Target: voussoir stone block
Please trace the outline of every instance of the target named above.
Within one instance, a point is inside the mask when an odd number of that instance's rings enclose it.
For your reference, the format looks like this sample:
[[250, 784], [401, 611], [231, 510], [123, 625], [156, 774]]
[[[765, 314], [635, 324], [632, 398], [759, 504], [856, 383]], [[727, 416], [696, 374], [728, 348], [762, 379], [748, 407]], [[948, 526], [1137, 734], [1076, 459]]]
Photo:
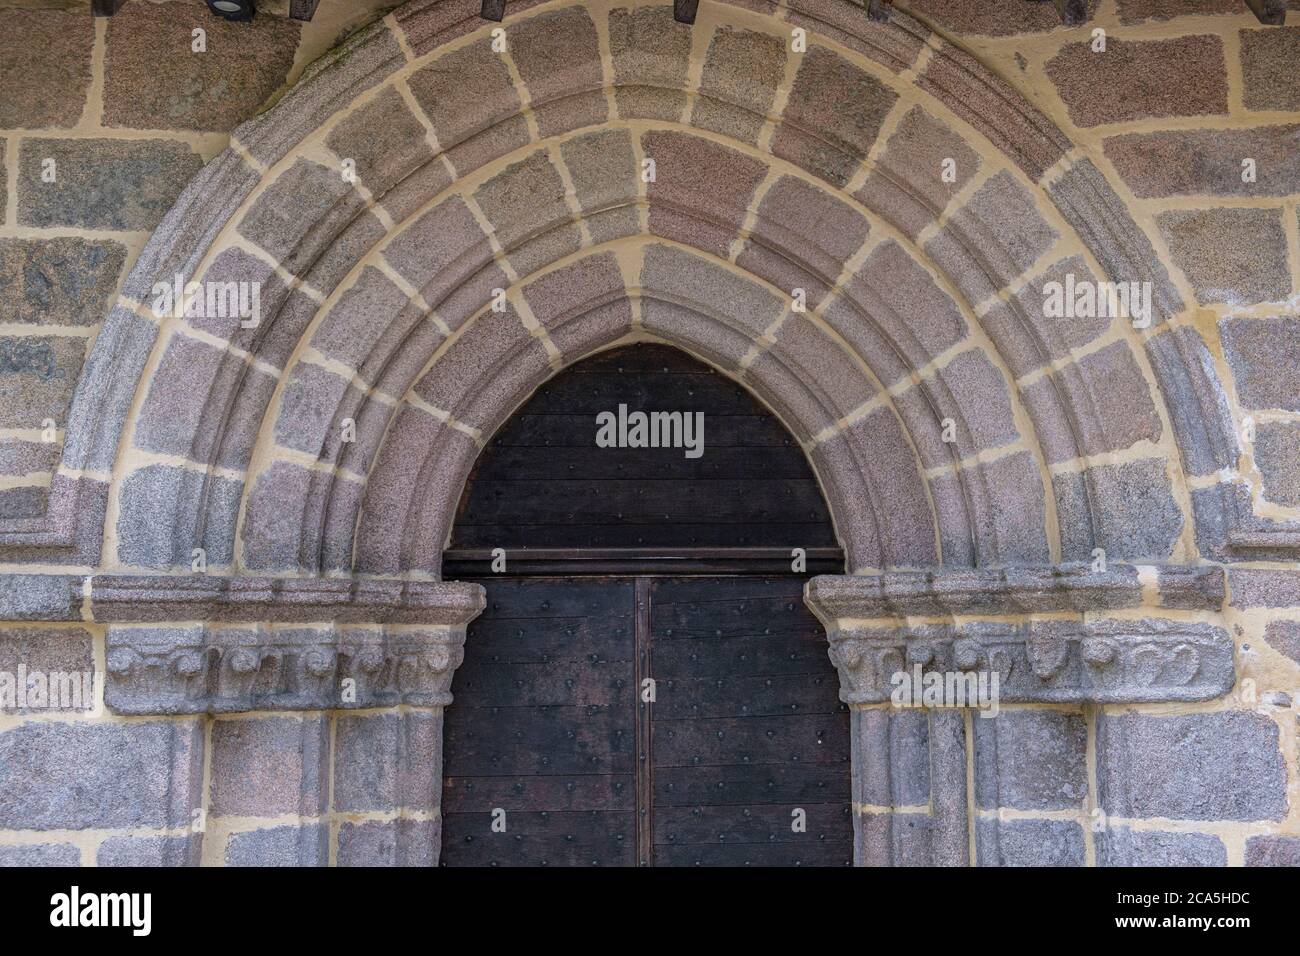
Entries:
[[535, 318], [546, 328], [551, 339], [567, 362], [575, 360], [597, 345], [617, 339], [631, 330], [632, 309], [621, 270], [613, 252], [588, 257], [544, 275], [524, 288], [523, 295]]
[[538, 150], [519, 162], [511, 165], [478, 188], [474, 194], [474, 200], [490, 223], [512, 267], [521, 275], [528, 275], [539, 268], [580, 248], [582, 241], [581, 233], [567, 204], [565, 185], [559, 172], [552, 163], [546, 150]]
[[1193, 287], [1198, 301], [1203, 304], [1247, 305], [1287, 298], [1291, 288], [1286, 239], [1280, 210], [1252, 208], [1217, 208], [1194, 210], [1171, 210], [1158, 214], [1157, 222], [1174, 262], [1184, 273]]
[[1062, 810], [1079, 808], [1087, 794], [1087, 728], [1082, 714], [1064, 711], [1004, 710], [995, 717], [987, 718], [981, 713], [973, 722], [975, 765], [975, 800], [980, 809]]
[[214, 721], [211, 734], [211, 813], [221, 815], [274, 817], [287, 814], [314, 816], [325, 811], [328, 798], [329, 723], [325, 717], [308, 715], [301, 718], [273, 717]]
[[427, 140], [425, 127], [412, 113], [402, 96], [393, 88], [385, 88], [370, 101], [340, 121], [326, 138], [326, 144], [341, 161], [352, 160], [358, 181], [376, 198], [382, 197], [400, 181], [420, 167], [434, 161], [434, 152]]
[[794, 379], [775, 400], [777, 404], [797, 409], [786, 419], [798, 422], [801, 427], [814, 434], [867, 402], [876, 393], [870, 379], [838, 342], [804, 317], [796, 315], [787, 319], [777, 332], [775, 343], [752, 363], [745, 376], [758, 383], [776, 373], [777, 369]]
[[439, 145], [448, 155], [458, 173], [463, 175], [499, 156], [525, 145], [530, 139], [525, 118], [520, 113], [521, 103], [503, 56], [492, 51], [489, 43], [483, 41], [442, 55], [408, 77], [407, 83], [415, 99], [432, 124]]
[[1137, 23], [1149, 19], [1166, 20], [1181, 16], [1193, 15], [1242, 14], [1241, 5], [1234, 0], [1118, 0], [1118, 6], [1121, 23]]
[[118, 243], [108, 240], [91, 240], [75, 237], [61, 237], [41, 240], [0, 239], [0, 322], [83, 327], [98, 324], [106, 313], [126, 257], [126, 249]]
[[691, 45], [691, 27], [678, 23], [660, 6], [638, 6], [630, 8], [617, 8], [610, 11], [608, 24], [609, 42], [614, 66], [616, 103], [620, 117], [678, 120], [685, 106], [686, 97], [682, 90], [686, 79]]
[[759, 205], [755, 224], [743, 250], [736, 260], [738, 264], [791, 295], [796, 288], [804, 288], [808, 307], [814, 307], [834, 285], [846, 264], [866, 239], [870, 228], [868, 220], [851, 207], [822, 190], [792, 176], [781, 176], [765, 194]]
[[560, 146], [560, 153], [574, 187], [575, 200], [585, 215], [592, 241], [597, 244], [638, 233], [640, 229], [639, 214], [634, 205], [638, 194], [638, 170], [631, 135], [627, 130], [602, 130], [565, 140]]
[[203, 732], [200, 720], [173, 720], [102, 724], [31, 722], [0, 733], [0, 827], [12, 829], [169, 828], [189, 827], [193, 810], [200, 806], [203, 765]]
[[[120, 509], [116, 527], [118, 557], [125, 564], [152, 568], [191, 567], [193, 549], [203, 547], [209, 567], [227, 565], [232, 561], [234, 533], [239, 508], [242, 482], [171, 465], [148, 465], [129, 474], [123, 479], [120, 492]], [[201, 540], [196, 537], [201, 501], [206, 503], [206, 519]]]
[[263, 190], [236, 226], [237, 232], [276, 258], [285, 269], [296, 274], [305, 274], [365, 204], [359, 193], [345, 180], [342, 168], [333, 170], [314, 162], [298, 159]]
[[364, 370], [362, 377], [367, 379], [378, 374], [387, 359], [400, 344], [405, 332], [423, 317], [418, 310], [405, 311], [409, 300], [405, 292], [381, 271], [371, 266], [366, 266], [354, 282], [322, 317], [310, 341], [311, 346], [326, 356], [357, 370]]
[[1099, 715], [1097, 732], [1098, 796], [1105, 813], [1133, 818], [1150, 817], [1196, 820], [1279, 820], [1287, 813], [1286, 770], [1280, 749], [1277, 724], [1264, 715], [1246, 711], [1176, 716], [1156, 716], [1132, 713]]
[[[914, 0], [908, 7], [911, 11], [956, 33], [1001, 36], [1041, 33], [1059, 29], [1062, 25], [1060, 15], [1051, 4], [1036, 4], [1024, 7], [990, 3], [985, 0]], [[1090, 13], [1097, 5], [1098, 0], [1088, 0], [1087, 9]]]
[[643, 290], [701, 306], [756, 339], [785, 311], [786, 303], [775, 294], [759, 284], [708, 260], [677, 248], [656, 244], [646, 248], [640, 281]]
[[[1163, 40], [1136, 41], [1108, 38], [1105, 52], [1093, 52], [1091, 40], [1066, 44], [1045, 66], [1075, 124], [1084, 127], [1155, 117], [1226, 114], [1228, 110], [1226, 71], [1222, 38], [1212, 35], [1192, 35]], [[1168, 83], [1169, 76], [1183, 78], [1180, 83]]]
[[653, 131], [642, 135], [642, 150], [645, 157], [655, 161], [655, 179], [646, 186], [650, 205], [649, 228], [653, 234], [678, 241], [721, 257], [727, 257], [731, 241], [737, 236], [751, 198], [766, 172], [765, 163], [740, 152], [696, 136], [672, 131]]
[[[491, 298], [490, 288], [484, 288], [484, 282], [490, 281], [503, 289], [508, 283], [504, 274], [494, 263], [491, 244], [468, 206], [458, 197], [450, 197], [423, 213], [400, 232], [384, 247], [383, 256], [398, 273], [420, 291], [423, 298], [453, 329]], [[467, 286], [477, 293], [470, 299], [456, 291]]]
[[[960, 354], [929, 378], [895, 398], [895, 402], [927, 467], [952, 464], [954, 451], [960, 460], [1016, 441], [1019, 437], [1004, 377], [981, 350], [973, 349]], [[954, 441], [946, 445], [942, 440], [945, 418], [955, 423]]]
[[1192, 475], [1205, 475], [1236, 464], [1237, 440], [1234, 424], [1222, 383], [1207, 345], [1194, 328], [1179, 327], [1147, 339], [1146, 350], [1163, 393], [1185, 470]]
[[1163, 560], [1170, 557], [1183, 527], [1183, 514], [1174, 498], [1165, 458], [1149, 458], [1123, 464], [1091, 466], [1082, 472], [1061, 472], [1053, 475], [1053, 491], [1056, 497], [1063, 559], [1081, 561], [1090, 560], [1092, 548], [1103, 547], [1109, 560]]
[[715, 29], [703, 65], [700, 84], [701, 98], [695, 103], [690, 120], [691, 124], [755, 145], [783, 79], [787, 55], [785, 42], [779, 37], [725, 25]]
[[1040, 562], [1050, 559], [1046, 535], [1046, 514], [1042, 479], [1030, 452], [1018, 452], [987, 463], [962, 469], [962, 479], [969, 489], [975, 540], [980, 564], [991, 563]]
[[6, 28], [0, 39], [0, 88], [6, 91], [0, 106], [0, 129], [32, 129], [75, 126], [81, 117], [91, 81], [91, 57], [95, 35], [94, 23], [79, 10], [11, 9], [6, 12]]
[[[772, 138], [772, 150], [775, 155], [792, 162], [836, 186], [844, 186], [867, 157], [886, 116], [899, 96], [881, 82], [838, 55], [815, 45], [804, 54], [779, 124]], [[836, 95], [827, 97], [826, 90], [836, 90]]]
[[[918, 106], [909, 110], [889, 138], [885, 151], [855, 196], [866, 205], [890, 221], [912, 239], [936, 219], [982, 165], [981, 157], [963, 138]], [[950, 182], [944, 177], [949, 168], [952, 174]]]
[[1220, 321], [1219, 330], [1225, 356], [1232, 370], [1238, 396], [1243, 406], [1249, 409], [1278, 409], [1300, 412], [1300, 319], [1288, 317], [1258, 319], [1228, 318]]
[[[104, 125], [112, 127], [228, 131], [257, 111], [284, 82], [294, 62], [301, 24], [285, 17], [260, 16], [247, 23], [232, 23], [219, 18], [199, 20], [188, 2], [130, 4], [108, 20], [104, 69]], [[194, 52], [192, 32], [200, 24], [206, 33], [206, 52]], [[158, 83], [160, 61], [167, 64], [168, 82]]]
[[530, 102], [542, 137], [553, 136], [572, 129], [596, 124], [607, 119], [608, 107], [602, 88], [603, 74], [599, 44], [595, 24], [580, 4], [529, 18], [511, 26], [508, 31], [510, 54], [529, 93]]
[[[188, 144], [168, 140], [58, 139], [23, 139], [19, 152], [18, 215], [19, 224], [46, 227], [70, 226], [93, 229], [152, 231], [175, 203], [186, 183], [202, 168], [202, 159]], [[54, 181], [46, 181], [45, 171], [54, 170]]]

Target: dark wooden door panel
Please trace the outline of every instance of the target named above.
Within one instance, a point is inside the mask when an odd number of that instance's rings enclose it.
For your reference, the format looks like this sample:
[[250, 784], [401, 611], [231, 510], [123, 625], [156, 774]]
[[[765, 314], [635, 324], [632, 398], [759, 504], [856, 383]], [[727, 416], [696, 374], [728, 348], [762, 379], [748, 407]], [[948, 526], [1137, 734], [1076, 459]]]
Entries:
[[[452, 682], [453, 704], [447, 709], [444, 728], [443, 861], [444, 865], [636, 865], [634, 583], [629, 580], [585, 579], [488, 579], [488, 607], [467, 631], [466, 659]], [[493, 831], [494, 811], [504, 812], [505, 832]]]
[[824, 631], [804, 605], [798, 578], [656, 579], [650, 593], [650, 654], [657, 692], [651, 725], [654, 865], [843, 865], [852, 861], [852, 819], [849, 799], [850, 751], [848, 711], [838, 699], [838, 680], [827, 656]]
[[635, 811], [552, 811], [532, 812], [515, 810], [506, 812], [506, 832], [492, 833], [490, 813], [465, 813], [448, 815], [444, 820], [443, 862], [450, 865], [505, 866], [635, 866], [636, 844]]

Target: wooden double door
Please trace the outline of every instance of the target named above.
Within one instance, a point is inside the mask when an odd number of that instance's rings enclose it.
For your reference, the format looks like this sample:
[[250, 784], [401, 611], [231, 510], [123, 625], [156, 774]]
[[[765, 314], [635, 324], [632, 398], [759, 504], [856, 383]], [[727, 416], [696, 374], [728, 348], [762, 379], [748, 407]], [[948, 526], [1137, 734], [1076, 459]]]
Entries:
[[489, 607], [468, 629], [466, 660], [456, 674], [445, 724], [442, 863], [449, 866], [556, 865], [851, 865], [852, 856], [848, 713], [837, 697], [838, 681], [827, 658], [825, 631], [803, 605], [801, 577], [735, 576], [550, 577], [485, 580]]

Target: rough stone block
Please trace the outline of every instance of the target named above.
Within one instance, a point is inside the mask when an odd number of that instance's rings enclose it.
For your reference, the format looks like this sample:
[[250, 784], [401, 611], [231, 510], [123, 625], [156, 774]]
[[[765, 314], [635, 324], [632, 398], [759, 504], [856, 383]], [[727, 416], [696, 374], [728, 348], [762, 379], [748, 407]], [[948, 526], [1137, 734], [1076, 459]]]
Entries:
[[[491, 264], [493, 255], [490, 243], [467, 205], [459, 197], [451, 197], [421, 215], [384, 248], [383, 256], [400, 275], [421, 291], [423, 297], [448, 323], [460, 310], [448, 309], [448, 299], [458, 287], [467, 282], [484, 266]], [[499, 280], [498, 287], [507, 285], [504, 275], [493, 266], [487, 273]]]
[[0, 845], [0, 868], [21, 867], [80, 867], [81, 850], [73, 844], [59, 843]]
[[[263, 15], [247, 23], [195, 17], [191, 4], [179, 2], [128, 5], [107, 21], [103, 124], [112, 127], [228, 131], [256, 112], [285, 81], [295, 59], [301, 24], [286, 17]], [[200, 24], [206, 32], [207, 52], [193, 52], [192, 30]], [[167, 82], [159, 82], [159, 63], [166, 63]]]
[[[19, 152], [18, 219], [21, 225], [50, 227], [67, 226], [95, 229], [152, 231], [176, 202], [186, 184], [202, 167], [202, 159], [188, 144], [168, 140], [58, 139], [23, 139]], [[46, 160], [53, 160], [54, 182], [45, 181]]]
[[339, 829], [337, 865], [347, 867], [356, 866], [369, 867], [382, 866], [425, 867], [432, 866], [437, 857], [441, 841], [441, 820], [422, 820], [401, 819], [385, 822], [345, 823]]
[[329, 727], [327, 718], [309, 715], [302, 718], [273, 717], [215, 721], [211, 733], [211, 812], [220, 815], [273, 817], [283, 815], [317, 816], [325, 811], [328, 798]]
[[[958, 460], [1016, 441], [1020, 436], [1015, 424], [1005, 379], [981, 350], [973, 349], [957, 356], [933, 376], [898, 396], [894, 402], [906, 424], [927, 468], [953, 464], [955, 455]], [[952, 419], [955, 425], [955, 441], [949, 444], [942, 441], [944, 419]]]
[[1234, 569], [1229, 571], [1229, 584], [1232, 606], [1241, 608], [1262, 607], [1276, 608], [1291, 607], [1300, 607], [1300, 574], [1289, 570], [1249, 569]]
[[335, 302], [319, 323], [311, 339], [310, 345], [323, 354], [357, 370], [367, 366], [371, 375], [375, 375], [386, 359], [401, 342], [388, 341], [380, 348], [380, 342], [423, 318], [417, 311], [402, 315], [409, 298], [391, 279], [375, 268], [367, 265], [354, 282]]
[[552, 341], [567, 359], [574, 359], [592, 347], [593, 336], [601, 342], [614, 340], [631, 330], [632, 311], [621, 270], [613, 252], [590, 257], [548, 273], [525, 287], [523, 295], [535, 318], [547, 329]]
[[173, 836], [111, 837], [100, 844], [96, 856], [96, 865], [100, 867], [198, 867], [202, 845], [202, 835], [188, 836]]
[[243, 562], [250, 568], [263, 571], [295, 571], [310, 567], [311, 563], [305, 553], [304, 539], [307, 534], [304, 511], [312, 487], [313, 472], [297, 465], [284, 462], [274, 462], [257, 476], [248, 498], [243, 535]]
[[853, 800], [857, 803], [878, 807], [915, 807], [928, 805], [931, 797], [929, 728], [929, 715], [923, 710], [855, 710], [851, 716], [853, 732], [857, 738], [861, 764], [855, 767]]
[[36, 575], [6, 574], [0, 577], [0, 619], [12, 621], [69, 620], [72, 613], [73, 591], [77, 591], [76, 601], [80, 600], [79, 579], [56, 575]]
[[746, 376], [757, 382], [770, 378], [779, 371], [798, 380], [792, 389], [782, 389], [785, 405], [795, 410], [786, 420], [793, 420], [814, 434], [867, 402], [875, 393], [872, 383], [841, 345], [815, 325], [799, 317], [791, 317], [777, 331], [775, 344], [751, 364]]
[[[1274, 125], [1241, 130], [1195, 130], [1129, 134], [1108, 138], [1103, 145], [1107, 157], [1136, 196], [1145, 198], [1203, 194], [1258, 197], [1284, 196], [1300, 192], [1300, 125]], [[1255, 159], [1257, 179], [1251, 182], [1243, 181], [1243, 159]]]
[[321, 824], [309, 824], [301, 826], [281, 826], [237, 833], [230, 835], [225, 854], [226, 866], [249, 867], [318, 867], [328, 865], [328, 826]]
[[1277, 866], [1296, 867], [1300, 866], [1300, 838], [1291, 836], [1271, 835], [1251, 836], [1246, 842], [1245, 857], [1245, 866]]
[[[233, 541], [243, 483], [192, 470], [162, 465], [149, 465], [134, 471], [123, 480], [117, 526], [119, 559], [126, 564], [151, 568], [191, 567], [194, 547], [204, 548], [208, 567], [229, 565], [233, 555]], [[199, 513], [201, 502], [206, 502], [207, 511], [202, 541], [195, 540], [194, 516]]]
[[169, 720], [98, 724], [30, 722], [0, 733], [0, 827], [25, 830], [70, 829], [182, 828], [190, 826], [192, 810], [201, 805], [203, 736], [201, 720]]
[[1098, 865], [1109, 867], [1212, 867], [1226, 866], [1226, 849], [1220, 837], [1209, 834], [1140, 830], [1120, 826], [1100, 831], [1095, 838]]
[[0, 37], [0, 88], [6, 91], [0, 103], [0, 129], [34, 129], [75, 126], [81, 117], [91, 81], [91, 57], [95, 34], [94, 22], [81, 10], [11, 9], [6, 12], [5, 30]]
[[621, 118], [679, 119], [687, 101], [681, 90], [685, 83], [691, 46], [691, 28], [664, 16], [666, 11], [658, 6], [611, 9], [608, 24], [609, 41], [614, 67], [617, 107]]
[[510, 53], [529, 92], [530, 102], [542, 137], [549, 137], [575, 128], [597, 124], [607, 118], [608, 108], [602, 88], [603, 72], [596, 28], [587, 12], [578, 5], [523, 20], [509, 29]]
[[710, 261], [673, 247], [654, 244], [646, 249], [640, 282], [642, 287], [681, 302], [702, 305], [707, 312], [726, 317], [728, 321], [757, 338], [784, 312], [786, 303], [761, 285], [723, 268]]
[[1291, 289], [1286, 240], [1280, 211], [1254, 208], [1219, 208], [1196, 210], [1172, 210], [1160, 213], [1157, 222], [1174, 262], [1185, 274], [1201, 304], [1245, 305], [1286, 299]]
[[0, 518], [35, 518], [47, 513], [48, 489], [42, 485], [31, 485], [7, 488], [0, 490]]
[[1024, 819], [1001, 820], [981, 818], [976, 821], [976, 844], [977, 866], [1045, 867], [1082, 866], [1085, 862], [1085, 847], [1083, 827], [1073, 821]]
[[1180, 16], [1224, 14], [1242, 14], [1241, 5], [1234, 0], [1118, 0], [1118, 10], [1122, 24], [1136, 23], [1151, 19], [1160, 20], [1169, 20]]
[[126, 248], [111, 240], [88, 240], [72, 236], [41, 240], [0, 239], [0, 322], [63, 326], [92, 326], [104, 319], [126, 257]]
[[[1225, 59], [1222, 38], [1212, 35], [1189, 35], [1166, 40], [1130, 41], [1109, 37], [1105, 53], [1093, 52], [1090, 40], [1066, 44], [1045, 66], [1075, 125], [1085, 127], [1156, 117], [1226, 114], [1228, 109]], [[1168, 77], [1179, 77], [1182, 82], [1170, 83]]]
[[1300, 45], [1300, 24], [1262, 29], [1248, 29], [1239, 31], [1241, 46], [1241, 64], [1243, 75], [1243, 103], [1248, 110], [1300, 111], [1300, 77], [1294, 67], [1297, 49]]
[[651, 232], [725, 258], [743, 222], [744, 212], [766, 171], [762, 162], [714, 142], [679, 132], [653, 131], [642, 135], [643, 156], [656, 162], [656, 180], [646, 186], [650, 205], [649, 226]]
[[[90, 711], [95, 705], [93, 680], [97, 679], [93, 650], [93, 638], [90, 632], [80, 627], [31, 628], [5, 626], [0, 628], [0, 671], [17, 677], [21, 665], [27, 674], [27, 698], [30, 704], [40, 704], [23, 708], [11, 708], [8, 701], [0, 702], [0, 713], [14, 713], [44, 711]], [[43, 701], [33, 699], [32, 695], [39, 687]]]
[[975, 801], [981, 809], [1052, 810], [1078, 809], [1087, 795], [1087, 729], [1082, 714], [1063, 711], [1004, 710], [995, 718], [978, 717], [973, 721], [975, 766]]
[[1132, 713], [1099, 716], [1097, 729], [1098, 795], [1105, 813], [1133, 818], [1146, 817], [1198, 820], [1255, 820], [1280, 819], [1287, 813], [1286, 768], [1279, 747], [1278, 725], [1266, 716], [1248, 711], [1163, 717]]
[[[1011, 6], [979, 0], [914, 0], [908, 8], [929, 22], [933, 22], [947, 28], [955, 33], [1000, 36], [1049, 32], [1062, 27], [1060, 15], [1050, 3], [1036, 4], [1027, 7]], [[1097, 5], [1098, 0], [1088, 0], [1087, 9], [1091, 12]]]
[[1300, 622], [1278, 620], [1269, 622], [1265, 629], [1264, 638], [1268, 645], [1281, 654], [1300, 664]]
[[1031, 453], [1019, 452], [988, 463], [963, 469], [963, 476], [972, 488], [972, 520], [980, 564], [1047, 561], [1049, 557], [1045, 525], [1045, 503], [1041, 478]]
[[382, 197], [394, 186], [421, 166], [434, 161], [434, 152], [427, 140], [425, 126], [412, 114], [401, 94], [390, 88], [382, 91], [372, 100], [343, 119], [326, 137], [326, 144], [341, 161], [351, 159], [359, 182], [377, 199]]
[[[920, 107], [914, 107], [903, 118], [889, 140], [886, 149], [862, 187], [854, 194], [858, 199], [893, 223], [912, 239], [937, 218], [981, 166], [980, 156], [965, 140]], [[946, 164], [951, 159], [953, 175], [951, 183], [944, 180]]]
[[413, 810], [436, 810], [441, 792], [442, 712], [411, 711], [404, 713], [386, 713], [369, 716], [337, 717], [334, 769], [333, 805], [337, 811], [375, 811], [399, 808]]
[[1242, 405], [1249, 409], [1278, 409], [1300, 412], [1300, 319], [1289, 317], [1258, 319], [1222, 319], [1218, 326], [1225, 356], [1233, 372], [1237, 393]]
[[[844, 186], [868, 154], [888, 113], [897, 99], [897, 94], [870, 75], [829, 50], [814, 45], [803, 56], [778, 127], [772, 139], [772, 152], [836, 186]], [[836, 90], [836, 96], [826, 96], [826, 90]]]
[[702, 69], [700, 88], [701, 98], [695, 103], [691, 117], [692, 125], [715, 131], [725, 136], [755, 144], [784, 77], [786, 58], [786, 45], [780, 37], [724, 25], [714, 31]]
[[1300, 424], [1285, 422], [1259, 424], [1254, 450], [1254, 460], [1263, 480], [1264, 497], [1271, 502], [1291, 507], [1300, 507]]
[[42, 430], [44, 419], [53, 419], [58, 426], [63, 424], [80, 376], [87, 346], [86, 340], [78, 337], [6, 337], [0, 337], [0, 427]]

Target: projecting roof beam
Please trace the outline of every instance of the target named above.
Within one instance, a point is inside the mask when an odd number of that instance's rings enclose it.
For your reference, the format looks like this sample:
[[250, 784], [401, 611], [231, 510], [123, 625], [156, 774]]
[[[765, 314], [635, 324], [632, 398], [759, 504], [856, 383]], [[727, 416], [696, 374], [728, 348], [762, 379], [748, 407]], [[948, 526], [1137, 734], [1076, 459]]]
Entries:
[[481, 18], [495, 22], [500, 22], [503, 20], [506, 0], [482, 0], [481, 9]]
[[96, 17], [107, 17], [112, 16], [120, 9], [125, 0], [92, 0], [91, 7], [92, 15]]
[[1287, 0], [1246, 0], [1246, 4], [1262, 24], [1271, 25], [1281, 25], [1285, 21], [1287, 6]]
[[674, 19], [678, 22], [689, 24], [694, 24], [698, 7], [699, 0], [674, 0]]
[[292, 19], [307, 22], [311, 21], [319, 4], [319, 0], [291, 0], [289, 12], [289, 17]]

